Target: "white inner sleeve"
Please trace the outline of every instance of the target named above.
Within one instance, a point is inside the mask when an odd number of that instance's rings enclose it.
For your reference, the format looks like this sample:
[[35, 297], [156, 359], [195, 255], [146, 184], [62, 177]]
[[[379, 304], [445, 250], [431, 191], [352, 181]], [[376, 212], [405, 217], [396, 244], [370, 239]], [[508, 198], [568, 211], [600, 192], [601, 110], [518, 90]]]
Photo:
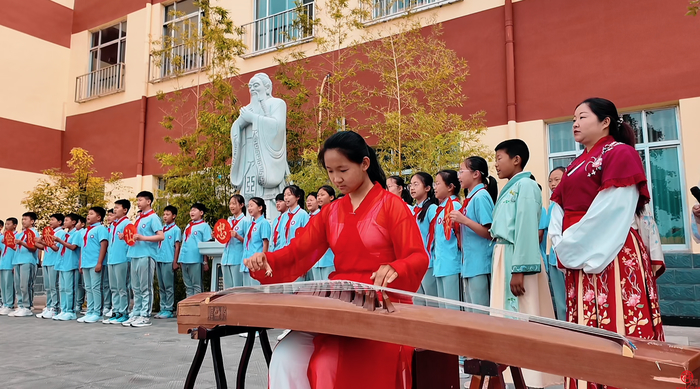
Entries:
[[566, 267], [572, 269], [581, 269], [588, 274], [599, 274], [612, 262], [624, 245], [631, 226], [633, 222], [639, 195], [637, 187], [633, 185], [631, 186], [609, 188], [599, 192], [583, 218], [563, 232], [561, 240], [555, 245], [553, 237], [553, 246], [561, 263]]
[[552, 208], [550, 215], [550, 222], [548, 228], [548, 234], [551, 240], [553, 249], [556, 246], [561, 242], [562, 238], [562, 228], [564, 211], [558, 203], [554, 202]]

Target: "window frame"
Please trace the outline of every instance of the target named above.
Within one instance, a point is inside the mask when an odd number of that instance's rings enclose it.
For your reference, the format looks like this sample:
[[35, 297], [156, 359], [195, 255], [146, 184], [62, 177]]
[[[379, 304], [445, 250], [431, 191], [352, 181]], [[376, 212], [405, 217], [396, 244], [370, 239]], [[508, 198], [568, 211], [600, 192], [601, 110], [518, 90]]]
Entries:
[[[123, 20], [118, 22], [91, 32], [90, 37], [91, 38], [90, 45], [88, 52], [89, 56], [89, 72], [93, 72], [104, 68], [98, 66], [101, 64], [100, 57], [100, 51], [105, 48], [112, 45], [115, 41], [117, 44], [117, 58], [120, 59], [124, 56], [124, 61], [119, 61], [115, 64], [109, 65], [107, 67], [125, 63], [126, 58], [125, 53], [122, 53], [126, 44], [127, 34], [126, 29], [121, 28], [127, 25], [127, 20]], [[102, 42], [102, 31], [108, 28], [118, 26], [119, 30], [119, 34], [117, 38], [106, 43]], [[94, 34], [98, 34], [98, 45], [92, 47], [92, 42]], [[93, 52], [96, 52], [97, 64], [98, 68], [93, 68]], [[124, 36], [121, 35], [124, 30]]]
[[[686, 252], [690, 247], [690, 231], [689, 218], [685, 217], [688, 212], [685, 176], [686, 173], [683, 162], [683, 146], [679, 107], [676, 104], [671, 106], [661, 106], [649, 109], [626, 111], [620, 112], [620, 116], [639, 113], [641, 117], [642, 142], [635, 145], [635, 148], [638, 152], [643, 151], [645, 156], [644, 162], [645, 173], [647, 177], [649, 190], [651, 199], [649, 203], [653, 211], [654, 207], [653, 198], [654, 190], [651, 180], [651, 161], [650, 154], [651, 150], [669, 148], [676, 148], [678, 155], [678, 171], [680, 184], [682, 221], [684, 230], [684, 244], [662, 244], [662, 248], [664, 252]], [[677, 139], [652, 142], [648, 142], [647, 111], [653, 111], [666, 110], [673, 109], [675, 117]], [[564, 121], [546, 122], [547, 163], [550, 172], [554, 167], [553, 160], [559, 158], [572, 157], [577, 158], [583, 151], [583, 147], [578, 143], [576, 143], [577, 150], [561, 152], [551, 152], [550, 136], [551, 136], [550, 126], [558, 124], [565, 123]]]

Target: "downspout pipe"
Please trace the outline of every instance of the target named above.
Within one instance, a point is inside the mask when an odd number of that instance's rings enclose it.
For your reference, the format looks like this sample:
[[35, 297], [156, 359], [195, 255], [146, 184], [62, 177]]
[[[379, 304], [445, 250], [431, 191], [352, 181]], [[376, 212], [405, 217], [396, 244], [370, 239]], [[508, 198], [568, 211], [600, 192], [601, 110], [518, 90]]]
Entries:
[[143, 170], [145, 151], [145, 140], [146, 124], [147, 106], [148, 100], [146, 96], [142, 96], [140, 106], [139, 128], [138, 137], [138, 142], [137, 151], [138, 149], [136, 172], [137, 177], [142, 177], [144, 169]]
[[506, 60], [507, 115], [508, 125], [508, 133], [510, 138], [517, 138], [516, 98], [515, 85], [515, 68], [514, 45], [514, 27], [513, 4], [512, 0], [505, 0], [505, 38]]

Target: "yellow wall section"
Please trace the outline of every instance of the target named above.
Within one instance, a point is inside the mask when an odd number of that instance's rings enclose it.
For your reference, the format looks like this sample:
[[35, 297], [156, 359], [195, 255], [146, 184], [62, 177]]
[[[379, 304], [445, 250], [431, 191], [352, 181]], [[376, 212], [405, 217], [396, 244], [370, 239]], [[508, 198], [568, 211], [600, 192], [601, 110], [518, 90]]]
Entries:
[[76, 0], [50, 0], [54, 2], [70, 9], [73, 9], [74, 7], [74, 1]]
[[10, 217], [16, 217], [20, 220], [22, 213], [29, 211], [21, 205], [21, 200], [25, 198], [27, 192], [32, 190], [40, 179], [46, 177], [42, 174], [0, 168], [0, 187], [2, 187], [0, 194], [0, 217], [3, 221]]
[[[688, 213], [684, 217], [689, 219], [691, 210], [693, 205], [698, 204], [689, 191], [691, 187], [700, 185], [700, 152], [696, 151], [700, 143], [700, 104], [700, 97], [695, 98], [685, 99], [679, 100], [679, 107], [681, 131], [681, 136], [683, 147], [683, 167], [685, 171], [685, 179]], [[692, 252], [696, 253], [700, 253], [700, 244], [694, 242], [691, 237]]]
[[66, 89], [71, 87], [70, 81], [68, 77], [69, 49], [23, 33], [5, 27], [0, 25], [0, 45], [3, 51], [3, 58], [7, 59], [0, 62], [0, 84], [3, 92], [0, 96], [0, 117], [22, 122], [59, 130], [64, 129], [64, 98]]

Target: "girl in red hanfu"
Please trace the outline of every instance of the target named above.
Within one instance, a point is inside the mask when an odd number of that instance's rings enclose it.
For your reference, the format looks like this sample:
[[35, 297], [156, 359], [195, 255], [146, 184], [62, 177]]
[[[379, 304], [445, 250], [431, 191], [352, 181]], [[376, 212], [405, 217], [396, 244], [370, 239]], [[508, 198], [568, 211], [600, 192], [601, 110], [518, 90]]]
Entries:
[[[264, 283], [291, 282], [304, 274], [331, 248], [335, 255], [335, 270], [330, 276], [330, 280], [347, 280], [386, 286], [412, 292], [417, 291], [428, 267], [429, 260], [415, 219], [401, 199], [385, 190], [386, 178], [373, 149], [368, 146], [362, 136], [353, 131], [338, 132], [327, 139], [319, 154], [319, 161], [336, 187], [347, 196], [322, 207], [320, 214], [312, 219], [288, 246], [278, 251], [258, 254], [244, 260], [254, 277]], [[269, 388], [274, 389], [411, 389], [411, 363], [413, 348], [399, 345], [359, 339], [294, 331], [278, 344], [273, 354], [269, 372]], [[400, 302], [410, 304], [411, 298]]]
[[[605, 329], [626, 336], [664, 341], [664, 336], [659, 309], [656, 280], [664, 271], [664, 261], [651, 260], [639, 233], [634, 214], [641, 212], [650, 198], [640, 157], [634, 147], [635, 135], [631, 127], [621, 120], [613, 103], [602, 98], [590, 98], [576, 108], [573, 126], [574, 139], [586, 147], [584, 152], [569, 165], [560, 184], [555, 190], [551, 199], [554, 203], [549, 230], [559, 267], [565, 269], [567, 297], [567, 318], [569, 322]], [[604, 386], [568, 378], [565, 388], [598, 389]]]

